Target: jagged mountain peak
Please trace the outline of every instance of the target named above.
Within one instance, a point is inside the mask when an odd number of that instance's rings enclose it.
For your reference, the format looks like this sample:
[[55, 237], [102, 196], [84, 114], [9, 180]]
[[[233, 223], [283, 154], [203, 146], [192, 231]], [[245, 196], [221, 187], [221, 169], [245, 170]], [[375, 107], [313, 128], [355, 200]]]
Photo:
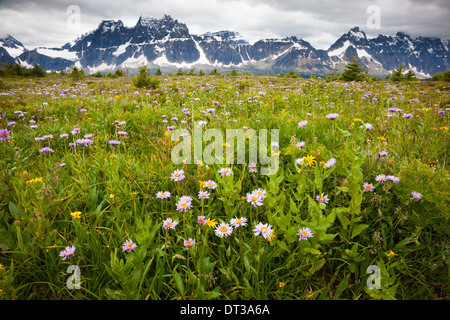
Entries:
[[292, 71], [307, 74], [329, 74], [337, 67], [339, 71], [355, 56], [365, 65], [371, 74], [382, 76], [387, 74], [402, 64], [408, 69], [413, 70], [420, 76], [425, 77], [450, 68], [449, 39], [443, 39], [420, 37], [413, 39], [402, 31], [394, 35], [380, 35], [375, 38], [368, 38], [363, 30], [356, 26], [345, 33], [327, 50], [317, 50], [311, 44], [297, 36], [261, 39], [251, 44], [244, 40], [239, 32], [226, 29], [197, 35], [190, 35], [187, 25], [167, 15], [157, 18], [141, 15], [135, 26], [126, 27], [121, 20], [102, 20], [96, 29], [83, 35], [59, 48], [47, 48], [39, 47], [34, 50], [28, 50], [18, 41], [10, 35], [0, 40], [0, 62], [17, 63], [28, 65], [38, 64], [47, 70], [69, 69], [75, 65], [84, 69], [87, 73], [108, 72], [117, 69], [128, 69], [132, 75], [139, 66], [147, 65], [150, 69], [160, 67], [169, 72], [182, 68], [221, 69], [240, 68], [244, 70], [274, 73]]
[[23, 47], [25, 46], [11, 35], [9, 34], [5, 37], [0, 39], [2, 46], [7, 46], [11, 48], [15, 48], [20, 47], [25, 48]]
[[120, 30], [124, 27], [123, 22], [120, 20], [102, 20], [98, 27], [96, 31], [98, 32], [105, 33], [113, 33]]

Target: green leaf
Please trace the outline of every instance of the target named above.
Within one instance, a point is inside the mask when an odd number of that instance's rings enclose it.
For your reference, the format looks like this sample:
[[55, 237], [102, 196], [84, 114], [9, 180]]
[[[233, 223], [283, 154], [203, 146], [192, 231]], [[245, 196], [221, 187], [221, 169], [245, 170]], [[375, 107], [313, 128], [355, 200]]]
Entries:
[[333, 209], [332, 212], [335, 212], [344, 229], [347, 229], [350, 224], [350, 220], [347, 218], [346, 213], [349, 213], [349, 208], [339, 207]]
[[342, 279], [337, 288], [336, 293], [334, 299], [338, 299], [339, 297], [342, 293], [348, 286], [348, 277], [344, 277], [344, 279]]
[[9, 210], [11, 214], [14, 218], [15, 220], [19, 220], [20, 217], [19, 210], [15, 204], [11, 202], [9, 202]]
[[175, 285], [178, 290], [180, 293], [183, 298], [185, 290], [183, 281], [180, 275], [177, 271], [174, 270], [173, 274], [174, 282], [175, 280]]
[[368, 227], [368, 225], [366, 224], [358, 224], [360, 225], [355, 225], [353, 228], [351, 238], [355, 237], [356, 236], [362, 232], [362, 231]]

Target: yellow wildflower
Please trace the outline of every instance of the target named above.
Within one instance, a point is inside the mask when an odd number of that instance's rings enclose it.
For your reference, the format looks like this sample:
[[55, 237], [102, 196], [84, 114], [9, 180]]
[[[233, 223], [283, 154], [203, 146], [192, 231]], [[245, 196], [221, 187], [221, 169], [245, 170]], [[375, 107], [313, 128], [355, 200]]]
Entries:
[[317, 161], [313, 160], [316, 158], [315, 157], [311, 155], [309, 155], [303, 159], [309, 164], [307, 165], [311, 166]]
[[387, 255], [388, 257], [392, 257], [398, 254], [395, 254], [391, 249]]
[[206, 222], [206, 224], [209, 228], [210, 227], [214, 228], [217, 224], [218, 223], [215, 219], [211, 220], [209, 217]]
[[71, 214], [71, 216], [75, 219], [79, 219], [81, 214], [81, 213], [80, 211], [76, 211], [74, 212], [69, 213]]

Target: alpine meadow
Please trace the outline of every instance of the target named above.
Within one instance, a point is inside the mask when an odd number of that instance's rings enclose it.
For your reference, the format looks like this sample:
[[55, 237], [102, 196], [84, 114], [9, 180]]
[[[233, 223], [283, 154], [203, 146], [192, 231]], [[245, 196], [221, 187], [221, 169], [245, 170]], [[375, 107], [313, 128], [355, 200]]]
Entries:
[[[36, 300], [301, 300], [350, 299], [448, 300], [449, 240], [449, 186], [448, 173], [450, 84], [442, 81], [376, 80], [369, 77], [359, 81], [330, 78], [244, 74], [240, 72], [207, 74], [187, 73], [151, 75], [143, 66], [138, 75], [85, 76], [75, 70], [69, 74], [48, 74], [43, 77], [6, 76], [1, 79], [0, 157], [0, 299]], [[196, 130], [205, 133], [210, 128], [224, 134], [218, 148], [214, 148], [214, 139], [204, 134], [191, 145], [189, 152], [201, 151], [195, 161], [174, 161], [172, 151]], [[277, 140], [267, 134], [267, 148], [257, 151], [278, 162], [277, 170], [262, 174], [270, 165], [259, 157], [252, 163], [250, 140], [261, 137], [259, 131], [278, 129]], [[234, 129], [244, 131], [245, 163], [224, 160], [230, 152], [230, 142], [224, 135]], [[211, 148], [217, 161], [205, 163], [204, 157]], [[184, 129], [184, 135], [172, 136], [176, 129]], [[238, 143], [234, 143], [231, 152], [238, 152]]]

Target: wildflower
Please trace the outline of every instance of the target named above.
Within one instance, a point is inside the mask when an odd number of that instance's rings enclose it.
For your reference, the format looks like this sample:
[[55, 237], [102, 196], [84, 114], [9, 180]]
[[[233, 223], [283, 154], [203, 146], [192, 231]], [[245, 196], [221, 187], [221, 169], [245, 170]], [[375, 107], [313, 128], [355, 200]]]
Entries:
[[191, 238], [187, 239], [189, 240], [184, 240], [184, 246], [187, 247], [192, 247], [195, 243], [195, 241]]
[[176, 227], [178, 223], [177, 221], [173, 221], [171, 218], [167, 218], [167, 219], [163, 221], [163, 227], [166, 229], [175, 229], [175, 227]]
[[199, 181], [200, 187], [202, 189], [206, 187], [206, 181]]
[[6, 129], [0, 129], [0, 140], [3, 140], [4, 141], [11, 138], [8, 130]]
[[77, 138], [76, 143], [78, 143], [79, 145], [88, 146], [93, 143], [93, 141], [89, 139], [84, 138], [82, 139], [78, 139]]
[[254, 163], [250, 164], [249, 163], [248, 169], [249, 167], [249, 172], [253, 172], [251, 173], [257, 172], [256, 164], [252, 164]]
[[112, 199], [114, 199], [115, 195], [111, 193], [110, 195], [109, 193], [109, 198]]
[[111, 140], [107, 142], [111, 145], [118, 145], [122, 142], [115, 140]]
[[260, 188], [257, 189], [253, 191], [253, 192], [259, 196], [261, 200], [265, 199], [266, 197], [266, 191], [264, 189]]
[[239, 218], [236, 217], [230, 220], [230, 224], [235, 228], [237, 228], [241, 226], [246, 226], [247, 224], [247, 218], [243, 217]]
[[382, 151], [379, 153], [379, 157], [384, 157], [388, 155], [388, 152], [386, 151]]
[[388, 175], [387, 177], [386, 175], [386, 180], [389, 180], [393, 182], [394, 183], [398, 183], [400, 180], [401, 179], [392, 175]]
[[299, 165], [304, 165], [305, 163], [305, 158], [303, 157], [301, 158], [299, 158], [294, 161]]
[[201, 225], [205, 225], [206, 223], [205, 216], [198, 216], [197, 221], [198, 224]]
[[232, 175], [233, 173], [231, 169], [227, 167], [226, 168], [222, 168], [217, 171], [221, 174], [221, 177], [228, 176]]
[[256, 224], [254, 229], [253, 230], [255, 236], [262, 235], [265, 239], [269, 239], [272, 237], [273, 229], [272, 231], [272, 226], [269, 224], [264, 224], [260, 222], [257, 224]]
[[422, 194], [419, 193], [415, 191], [412, 192], [412, 198], [410, 199], [415, 200], [420, 200], [422, 198]]
[[304, 147], [305, 146], [305, 142], [303, 141], [296, 143], [296, 147], [300, 149]]
[[136, 246], [136, 245], [131, 239], [127, 239], [129, 240], [126, 240], [122, 247], [122, 250], [125, 251], [129, 252], [133, 251]]
[[314, 161], [315, 157], [311, 155], [312, 156], [308, 155], [309, 156], [305, 157], [305, 161], [307, 162], [309, 166], [312, 166], [314, 164], [315, 160]]
[[300, 228], [298, 234], [300, 238], [299, 240], [306, 240], [311, 237], [313, 237], [313, 235], [310, 229], [306, 227], [302, 227], [304, 228]]
[[389, 257], [392, 257], [398, 254], [395, 253], [391, 250], [388, 251], [390, 252], [386, 255]]
[[170, 179], [176, 182], [177, 181], [181, 181], [185, 179], [184, 172], [184, 170], [180, 169], [179, 170], [175, 170], [171, 175]]
[[413, 118], [413, 115], [410, 113], [406, 114], [402, 114], [404, 115], [401, 117], [405, 118], [409, 118], [407, 119], [412, 118]]
[[71, 212], [70, 215], [75, 219], [79, 219], [81, 215], [81, 212], [79, 211], [74, 211], [76, 212]]
[[333, 120], [337, 118], [339, 115], [338, 113], [333, 113], [326, 115], [326, 118], [329, 119]]
[[156, 198], [160, 199], [164, 199], [170, 197], [171, 195], [172, 194], [168, 191], [163, 192], [159, 191], [158, 193], [157, 191]]
[[185, 211], [189, 210], [192, 206], [192, 198], [187, 196], [182, 196], [184, 197], [181, 197], [176, 205], [177, 205], [177, 211]]
[[231, 235], [231, 234], [233, 230], [231, 226], [229, 224], [222, 222], [221, 224], [216, 227], [215, 231], [214, 231], [217, 236], [222, 237]]
[[74, 135], [81, 133], [80, 132], [80, 128], [75, 128], [71, 131], [72, 135]]
[[55, 151], [48, 147], [44, 147], [40, 149], [39, 152], [44, 153], [48, 153], [46, 152], [52, 153]]
[[67, 246], [64, 250], [60, 252], [59, 256], [63, 258], [61, 259], [64, 260], [68, 257], [73, 255], [76, 248], [75, 246]]
[[213, 228], [219, 223], [214, 219], [211, 220], [209, 217], [206, 222], [206, 225], [209, 227], [213, 227]]
[[209, 199], [210, 195], [207, 191], [199, 191], [198, 195], [199, 199]]
[[67, 134], [63, 133], [65, 134], [60, 134], [60, 138], [68, 138], [68, 134]]
[[188, 196], [182, 196], [181, 198], [180, 196], [179, 202], [183, 202], [190, 203], [192, 202], [192, 198]]
[[118, 131], [117, 134], [121, 136], [126, 136], [128, 133], [124, 131]]
[[323, 195], [325, 194], [323, 192], [322, 194], [317, 196], [316, 199], [318, 201], [321, 203], [328, 203], [329, 200], [327, 195]]
[[368, 130], [372, 130], [373, 129], [373, 125], [369, 123], [365, 123], [364, 125], [367, 131]]
[[381, 175], [377, 175], [375, 179], [377, 182], [384, 182], [386, 180], [386, 176], [382, 174]]
[[335, 158], [331, 158], [331, 159], [327, 161], [324, 165], [324, 168], [327, 169], [328, 169], [335, 165], [337, 161], [336, 160]]
[[248, 202], [252, 204], [250, 205], [257, 206], [261, 206], [263, 205], [261, 197], [259, 197], [259, 195], [253, 192], [251, 193], [247, 193], [246, 197], [247, 201]]
[[369, 184], [366, 182], [365, 181], [363, 185], [364, 191], [365, 192], [369, 192], [374, 190], [374, 188], [373, 184]]
[[7, 123], [7, 126], [12, 126], [16, 124], [16, 122], [14, 121], [10, 121], [12, 122]]
[[304, 121], [300, 121], [298, 124], [299, 129], [300, 128], [303, 128], [307, 125], [308, 121], [306, 120], [302, 120]]

